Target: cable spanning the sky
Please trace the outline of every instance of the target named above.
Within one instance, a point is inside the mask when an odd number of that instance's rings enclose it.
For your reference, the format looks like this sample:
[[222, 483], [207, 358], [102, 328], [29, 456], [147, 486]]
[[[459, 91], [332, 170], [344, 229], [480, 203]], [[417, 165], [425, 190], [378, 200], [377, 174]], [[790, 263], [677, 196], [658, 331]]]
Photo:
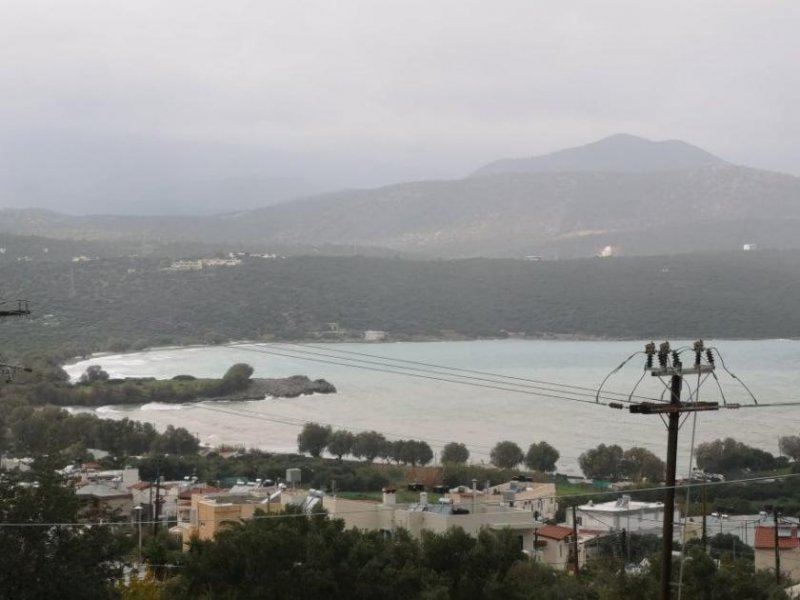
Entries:
[[[428, 362], [389, 358], [375, 354], [337, 348], [331, 349], [308, 344], [233, 344], [225, 347], [241, 351], [261, 353], [281, 357], [388, 373], [397, 375], [530, 395], [554, 400], [606, 405], [610, 402], [635, 403], [634, 398], [655, 401], [663, 400], [619, 392], [606, 391], [601, 397], [594, 388], [514, 376], [510, 376], [484, 371], [445, 366]], [[239, 411], [227, 409], [227, 414], [249, 417], [289, 425], [302, 426], [308, 421], [282, 415], [271, 415], [243, 410]], [[487, 446], [480, 448], [476, 446], [470, 449], [477, 455], [488, 456], [491, 449]], [[385, 436], [401, 439], [415, 437], [384, 431]], [[446, 444], [446, 440], [428, 439], [433, 444]], [[328, 423], [319, 423], [347, 430], [349, 427]], [[689, 402], [694, 398], [699, 389], [690, 394]], [[561, 456], [565, 458], [576, 460], [580, 457]], [[638, 353], [634, 353], [616, 371]], [[598, 402], [593, 398], [602, 398], [604, 402]], [[204, 403], [203, 408], [213, 409]], [[622, 398], [610, 397], [608, 393]]]
[[[496, 374], [494, 380], [447, 371], [451, 367], [435, 366], [437, 370], [406, 366], [395, 364], [394, 359], [383, 357], [376, 357], [386, 362], [369, 361], [362, 359], [356, 359], [329, 353], [321, 353], [292, 348], [287, 350], [280, 346], [264, 344], [240, 345], [225, 346], [233, 349], [266, 354], [307, 361], [399, 375], [403, 376], [516, 393], [521, 393], [539, 397], [590, 404], [606, 405], [608, 403], [595, 401], [596, 390], [552, 382], [541, 382], [542, 386], [515, 382], [516, 377], [508, 377]], [[622, 397], [601, 396], [602, 400], [628, 403], [627, 394], [614, 392]], [[465, 369], [453, 369], [453, 371], [471, 372]], [[588, 391], [574, 391], [575, 388]], [[657, 401], [654, 397], [647, 400]]]
[[[397, 363], [416, 365], [451, 372], [467, 373], [471, 375], [481, 375], [505, 380], [522, 382], [520, 386], [536, 389], [540, 386], [555, 386], [560, 388], [577, 390], [582, 392], [578, 395], [594, 397], [596, 392], [595, 388], [555, 382], [483, 371], [435, 364], [432, 363], [387, 357], [368, 353], [346, 350], [339, 348], [331, 349], [309, 344], [294, 343], [290, 346], [296, 346], [340, 354], [361, 356]], [[629, 397], [628, 393], [609, 391], [604, 392], [609, 396]], [[481, 380], [476, 377], [464, 376], [473, 379]], [[644, 399], [652, 399], [645, 397], [640, 397]], [[258, 344], [266, 346], [268, 344]]]
[[[610, 402], [633, 404], [641, 401], [664, 402], [663, 394], [660, 398], [636, 395], [632, 392], [624, 392], [601, 389], [598, 393], [598, 388], [490, 372], [390, 357], [340, 348], [330, 348], [308, 343], [274, 343], [245, 342], [228, 344], [222, 347], [241, 351], [256, 352], [294, 359], [417, 378], [508, 392], [521, 393], [557, 400], [606, 405]], [[756, 397], [742, 380], [729, 370], [718, 348], [712, 347], [719, 358], [723, 369], [749, 394], [755, 404], [739, 404], [729, 408], [780, 407], [800, 406], [800, 401], [765, 403], [756, 401]], [[179, 325], [182, 323], [145, 318], [139, 318], [134, 321], [172, 325]], [[620, 370], [626, 362], [641, 352], [635, 352], [621, 365], [612, 371], [609, 376]], [[677, 349], [680, 354], [691, 350], [688, 346]], [[725, 407], [724, 394], [715, 375]]]
[[[597, 388], [491, 372], [383, 356], [371, 353], [299, 343], [274, 344], [270, 343], [253, 343], [249, 344], [232, 344], [225, 346], [232, 349], [257, 352], [301, 360], [393, 374], [497, 390], [524, 393], [545, 398], [606, 405], [610, 402], [633, 404], [641, 401], [664, 402], [664, 398], [638, 395], [634, 393], [605, 390], [599, 393]], [[724, 366], [726, 372], [755, 400], [753, 404], [735, 404], [731, 408], [771, 407], [782, 406], [800, 406], [800, 402], [758, 403], [751, 391], [741, 379]], [[722, 355], [714, 348], [722, 363]], [[726, 408], [723, 397], [722, 408]], [[618, 371], [625, 363], [612, 372]], [[627, 359], [633, 358], [639, 351]]]

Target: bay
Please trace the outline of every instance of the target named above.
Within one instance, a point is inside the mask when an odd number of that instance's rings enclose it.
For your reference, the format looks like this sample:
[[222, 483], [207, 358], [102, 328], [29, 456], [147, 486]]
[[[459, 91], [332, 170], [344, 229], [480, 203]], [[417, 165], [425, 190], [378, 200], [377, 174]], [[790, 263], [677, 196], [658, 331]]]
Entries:
[[[530, 443], [545, 440], [560, 450], [559, 471], [578, 475], [578, 455], [601, 443], [645, 447], [664, 458], [667, 432], [658, 415], [639, 415], [594, 404], [593, 391], [613, 369], [642, 345], [626, 341], [487, 340], [482, 341], [363, 344], [315, 344], [311, 347], [288, 344], [232, 344], [220, 346], [155, 349], [147, 352], [97, 356], [65, 367], [72, 378], [77, 378], [91, 364], [99, 364], [113, 377], [147, 377], [168, 378], [181, 374], [219, 378], [233, 363], [246, 362], [255, 367], [255, 377], [285, 377], [298, 374], [327, 379], [337, 387], [339, 393], [287, 399], [273, 398], [244, 402], [207, 402], [179, 405], [153, 403], [141, 406], [109, 406], [96, 409], [97, 416], [147, 421], [162, 429], [169, 425], [185, 427], [209, 445], [230, 444], [283, 452], [296, 451], [296, 437], [304, 422], [313, 421], [357, 431], [374, 429], [392, 437], [427, 440], [437, 452], [448, 440], [466, 443], [474, 463], [488, 462], [490, 449], [498, 440], [514, 440], [525, 450]], [[733, 378], [717, 362], [717, 374], [725, 401], [749, 408], [697, 413], [695, 443], [728, 436], [776, 454], [778, 436], [800, 433], [800, 407], [749, 409], [754, 402], [740, 382], [744, 382], [761, 403], [798, 401], [799, 340], [724, 341], [716, 343], [727, 366], [740, 380]], [[608, 380], [603, 392], [617, 392], [626, 400], [643, 373], [644, 359], [640, 354]], [[680, 433], [679, 472], [687, 473], [694, 417], [689, 415]], [[658, 378], [646, 376], [635, 394], [659, 399], [666, 389]], [[379, 357], [464, 369], [469, 380], [410, 363], [388, 364]], [[699, 400], [724, 401], [719, 387], [711, 377], [700, 387]], [[551, 385], [496, 378], [468, 371], [478, 371], [557, 384]], [[684, 399], [695, 389], [697, 380], [687, 377]], [[412, 372], [398, 367], [426, 369]], [[438, 379], [460, 379], [460, 384]], [[526, 393], [504, 390], [509, 386]]]

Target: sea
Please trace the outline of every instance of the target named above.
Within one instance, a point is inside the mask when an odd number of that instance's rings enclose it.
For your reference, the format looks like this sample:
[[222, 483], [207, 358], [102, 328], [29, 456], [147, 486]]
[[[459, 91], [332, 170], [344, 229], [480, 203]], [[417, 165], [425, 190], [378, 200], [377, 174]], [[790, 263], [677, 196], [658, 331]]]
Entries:
[[[525, 450], [532, 443], [545, 440], [559, 450], [558, 472], [579, 475], [579, 454], [602, 443], [644, 447], [665, 458], [667, 428], [659, 415], [634, 414], [607, 406], [610, 400], [628, 402], [669, 399], [668, 382], [646, 374], [642, 343], [625, 341], [485, 340], [393, 343], [264, 344], [240, 343], [202, 347], [163, 348], [134, 353], [98, 355], [64, 367], [74, 381], [91, 365], [100, 365], [113, 377], [145, 377], [168, 378], [186, 373], [197, 377], [221, 377], [232, 364], [243, 362], [254, 366], [254, 377], [277, 378], [298, 375], [325, 379], [336, 386], [337, 394], [261, 399], [239, 402], [206, 402], [69, 408], [73, 412], [91, 411], [104, 418], [148, 421], [161, 430], [170, 425], [184, 427], [209, 446], [229, 445], [283, 452], [297, 451], [296, 437], [305, 422], [315, 422], [353, 431], [376, 430], [391, 438], [427, 440], [436, 453], [450, 440], [466, 444], [472, 463], [488, 463], [490, 450], [498, 441], [513, 440]], [[714, 377], [686, 376], [682, 398], [742, 407], [686, 414], [679, 436], [678, 474], [688, 474], [694, 447], [701, 443], [728, 436], [777, 455], [779, 436], [800, 434], [800, 406], [767, 406], [800, 401], [800, 340], [721, 340], [706, 343], [718, 350]], [[685, 365], [693, 362], [694, 354], [682, 354]]]

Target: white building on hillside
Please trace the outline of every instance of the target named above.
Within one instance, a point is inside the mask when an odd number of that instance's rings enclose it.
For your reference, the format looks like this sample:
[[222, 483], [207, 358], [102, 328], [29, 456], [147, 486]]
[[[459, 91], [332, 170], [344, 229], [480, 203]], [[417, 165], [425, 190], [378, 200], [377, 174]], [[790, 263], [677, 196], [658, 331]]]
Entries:
[[[664, 506], [662, 502], [646, 502], [634, 501], [627, 495], [623, 495], [615, 501], [595, 504], [591, 501], [587, 504], [578, 507], [576, 511], [578, 526], [584, 529], [599, 531], [619, 531], [623, 529], [629, 532], [652, 532], [656, 533], [661, 530], [664, 514]], [[567, 510], [567, 525], [572, 526], [572, 512]], [[676, 508], [674, 514], [674, 522], [678, 522], [680, 518], [680, 511]]]
[[[555, 484], [519, 481], [512, 481], [494, 486], [488, 486], [481, 490], [475, 490], [474, 495], [475, 503], [501, 504], [519, 509], [525, 509], [533, 513], [538, 520], [542, 521], [555, 518], [558, 507]], [[450, 490], [445, 496], [455, 504], [469, 507], [473, 501], [473, 489], [466, 486], [459, 486]]]

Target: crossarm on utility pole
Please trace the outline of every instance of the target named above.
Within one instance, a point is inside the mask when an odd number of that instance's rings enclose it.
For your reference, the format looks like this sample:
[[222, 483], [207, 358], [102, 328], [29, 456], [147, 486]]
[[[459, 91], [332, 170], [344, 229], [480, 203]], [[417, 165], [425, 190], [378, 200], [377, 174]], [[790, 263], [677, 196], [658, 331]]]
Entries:
[[0, 310], [0, 318], [7, 317], [12, 317], [16, 316], [18, 317], [30, 315], [29, 304], [27, 300], [18, 300], [17, 303], [17, 308], [10, 310]]

